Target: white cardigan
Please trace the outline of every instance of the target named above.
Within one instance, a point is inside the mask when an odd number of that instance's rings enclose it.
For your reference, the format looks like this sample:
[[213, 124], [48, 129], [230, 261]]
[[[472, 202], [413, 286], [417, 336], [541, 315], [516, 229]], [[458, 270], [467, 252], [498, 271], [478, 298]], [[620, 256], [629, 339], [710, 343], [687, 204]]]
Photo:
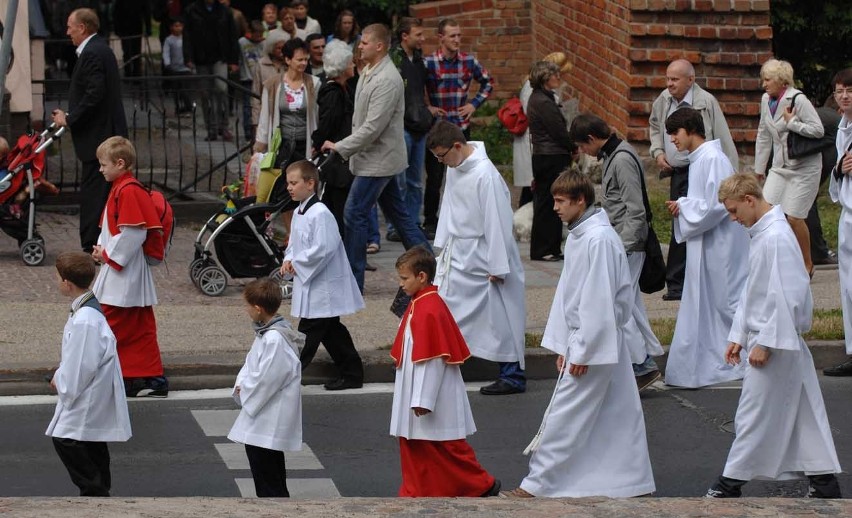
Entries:
[[[261, 107], [256, 134], [256, 142], [267, 145], [271, 140], [274, 129], [280, 125], [280, 93], [283, 81], [283, 75], [278, 75], [264, 84], [261, 96]], [[313, 98], [306, 95], [307, 109], [306, 132], [304, 156], [310, 158], [312, 154], [312, 145], [311, 136], [318, 123], [318, 110], [316, 98], [320, 85], [320, 79], [305, 73], [304, 78], [310, 78], [313, 84]], [[275, 87], [271, 113], [270, 111], [269, 89]]]

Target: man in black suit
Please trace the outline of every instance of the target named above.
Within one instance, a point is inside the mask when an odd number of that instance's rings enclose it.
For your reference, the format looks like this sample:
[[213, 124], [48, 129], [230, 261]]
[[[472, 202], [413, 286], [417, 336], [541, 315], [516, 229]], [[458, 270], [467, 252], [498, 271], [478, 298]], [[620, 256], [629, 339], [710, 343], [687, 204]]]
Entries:
[[80, 237], [83, 250], [90, 253], [97, 242], [99, 231], [99, 219], [108, 196], [110, 186], [99, 171], [100, 166], [96, 156], [97, 147], [110, 136], [128, 136], [127, 125], [120, 92], [121, 87], [116, 59], [106, 40], [98, 36], [99, 20], [95, 12], [87, 7], [72, 11], [68, 18], [66, 33], [75, 45], [78, 58], [71, 77], [67, 112], [60, 110], [53, 111], [53, 122], [60, 126], [66, 126], [70, 129], [76, 155], [82, 164], [81, 181]]

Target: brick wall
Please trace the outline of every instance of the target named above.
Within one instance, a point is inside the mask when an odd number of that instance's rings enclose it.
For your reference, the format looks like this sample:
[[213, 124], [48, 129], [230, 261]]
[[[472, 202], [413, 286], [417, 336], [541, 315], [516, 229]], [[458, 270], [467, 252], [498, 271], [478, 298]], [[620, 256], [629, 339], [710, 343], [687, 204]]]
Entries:
[[[495, 79], [494, 88], [491, 99], [505, 99], [517, 94], [532, 61], [531, 0], [445, 0], [411, 5], [410, 15], [422, 19], [426, 28], [427, 41], [424, 45], [424, 54], [432, 53], [437, 49], [438, 42], [436, 27], [441, 18], [452, 17], [459, 21], [462, 31], [462, 51], [473, 53]], [[475, 94], [477, 86], [473, 84], [471, 93]]]

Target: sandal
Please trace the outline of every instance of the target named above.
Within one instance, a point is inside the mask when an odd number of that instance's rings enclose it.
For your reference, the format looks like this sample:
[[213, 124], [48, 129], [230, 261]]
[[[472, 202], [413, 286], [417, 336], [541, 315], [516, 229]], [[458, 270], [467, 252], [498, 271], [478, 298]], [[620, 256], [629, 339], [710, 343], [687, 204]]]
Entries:
[[369, 243], [366, 248], [366, 253], [369, 254], [375, 254], [379, 252], [380, 250], [380, 245], [377, 243]]

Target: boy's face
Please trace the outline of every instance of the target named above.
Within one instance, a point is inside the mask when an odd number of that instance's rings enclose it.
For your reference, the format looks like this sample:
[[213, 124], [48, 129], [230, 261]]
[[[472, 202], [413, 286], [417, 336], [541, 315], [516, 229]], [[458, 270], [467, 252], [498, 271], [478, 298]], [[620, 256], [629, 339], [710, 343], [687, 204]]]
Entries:
[[257, 322], [261, 320], [263, 314], [259, 306], [253, 305], [246, 301], [245, 304], [245, 309], [247, 314], [253, 322]]
[[406, 294], [411, 297], [430, 284], [425, 272], [414, 273], [411, 268], [407, 266], [404, 266], [397, 270], [399, 279], [399, 285]]
[[756, 207], [756, 200], [753, 196], [747, 195], [741, 200], [727, 199], [723, 202], [729, 214], [731, 220], [739, 223], [745, 227], [750, 228], [757, 222], [758, 218]]
[[123, 159], [118, 159], [115, 163], [105, 157], [98, 157], [100, 165], [100, 171], [107, 182], [113, 182], [126, 171], [125, 163]]
[[577, 200], [573, 200], [561, 194], [553, 194], [554, 204], [554, 210], [558, 215], [562, 221], [569, 224], [575, 221], [585, 212], [586, 206], [583, 199]]
[[688, 134], [684, 128], [679, 128], [676, 132], [669, 135], [670, 140], [674, 144], [678, 151], [694, 151], [693, 145], [694, 143], [693, 135]]
[[180, 22], [176, 22], [172, 24], [171, 29], [171, 34], [175, 36], [181, 36], [184, 28], [183, 23]]
[[606, 140], [596, 138], [590, 135], [588, 135], [589, 141], [585, 142], [578, 141], [576, 144], [579, 150], [583, 153], [591, 157], [596, 157]]
[[300, 202], [310, 197], [315, 191], [315, 181], [311, 179], [306, 181], [299, 171], [289, 171], [287, 174], [287, 189], [291, 199]]
[[71, 296], [71, 283], [68, 281], [63, 279], [58, 272], [55, 272], [55, 276], [57, 283], [58, 288], [60, 292], [63, 296]]
[[848, 119], [852, 118], [852, 85], [835, 84], [834, 97], [841, 111]]
[[259, 43], [263, 41], [264, 41], [263, 32], [264, 31], [258, 31], [254, 32], [254, 31], [249, 33], [249, 40], [253, 42], [254, 43]]
[[464, 161], [464, 157], [461, 151], [462, 149], [462, 144], [458, 142], [455, 142], [452, 147], [448, 148], [442, 146], [438, 146], [430, 150], [437, 160], [441, 163], [445, 164], [446, 166], [455, 168]]
[[302, 5], [293, 6], [292, 9], [296, 20], [305, 20], [308, 14], [308, 10], [306, 6]]

